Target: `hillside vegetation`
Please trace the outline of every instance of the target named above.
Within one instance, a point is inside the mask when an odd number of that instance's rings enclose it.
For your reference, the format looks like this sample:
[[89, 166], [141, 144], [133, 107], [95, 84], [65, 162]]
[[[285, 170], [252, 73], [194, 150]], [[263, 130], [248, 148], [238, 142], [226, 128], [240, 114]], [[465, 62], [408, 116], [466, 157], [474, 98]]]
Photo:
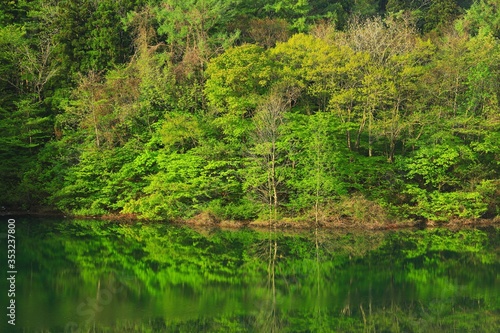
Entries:
[[0, 203], [8, 210], [55, 210], [74, 215], [125, 214], [152, 220], [188, 219], [201, 214], [216, 220], [295, 219], [325, 221], [340, 219], [363, 223], [408, 219], [438, 221], [497, 217], [500, 205], [500, 44], [499, 0], [338, 0], [226, 0], [61, 0], [18, 1], [0, 3]]

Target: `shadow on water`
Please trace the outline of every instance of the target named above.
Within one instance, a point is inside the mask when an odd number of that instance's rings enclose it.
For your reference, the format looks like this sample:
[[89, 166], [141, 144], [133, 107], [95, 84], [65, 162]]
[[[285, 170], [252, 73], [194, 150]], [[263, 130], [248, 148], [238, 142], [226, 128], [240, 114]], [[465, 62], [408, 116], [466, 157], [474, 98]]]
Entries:
[[[18, 274], [16, 282], [16, 326], [12, 327], [2, 320], [2, 332], [497, 332], [500, 324], [499, 260], [500, 246], [500, 229], [494, 227], [453, 231], [444, 229], [380, 232], [344, 232], [316, 229], [307, 232], [198, 230], [161, 224], [124, 224], [93, 220], [32, 219], [20, 218], [16, 228]], [[0, 285], [1, 290], [7, 291], [8, 287], [5, 279]], [[2, 249], [7, 247], [4, 239], [0, 239]]]

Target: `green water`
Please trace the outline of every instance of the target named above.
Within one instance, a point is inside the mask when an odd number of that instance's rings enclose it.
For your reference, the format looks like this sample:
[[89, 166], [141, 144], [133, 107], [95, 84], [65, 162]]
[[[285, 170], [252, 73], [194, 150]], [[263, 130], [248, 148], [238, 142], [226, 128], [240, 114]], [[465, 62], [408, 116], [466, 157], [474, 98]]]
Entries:
[[[297, 233], [289, 232], [198, 230], [161, 224], [122, 224], [95, 220], [39, 219], [16, 218], [16, 326], [7, 324], [8, 286], [5, 277], [0, 284], [3, 310], [1, 332], [307, 332], [498, 332], [500, 327], [500, 228], [467, 229], [456, 231], [441, 229], [412, 231], [368, 232], [309, 231]], [[2, 217], [0, 244], [2, 251], [2, 274], [6, 275], [7, 218]]]

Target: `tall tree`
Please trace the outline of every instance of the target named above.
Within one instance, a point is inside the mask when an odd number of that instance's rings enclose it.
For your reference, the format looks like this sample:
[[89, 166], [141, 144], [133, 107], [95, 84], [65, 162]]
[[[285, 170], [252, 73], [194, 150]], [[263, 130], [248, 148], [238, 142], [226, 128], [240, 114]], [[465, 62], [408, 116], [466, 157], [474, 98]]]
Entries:
[[290, 162], [287, 169], [287, 183], [289, 187], [288, 202], [289, 207], [297, 213], [303, 213], [311, 208], [317, 226], [324, 222], [323, 214], [326, 206], [347, 192], [347, 188], [344, 183], [343, 174], [348, 173], [348, 153], [342, 138], [342, 131], [339, 131], [339, 123], [334, 114], [327, 112], [318, 112], [312, 115], [306, 115], [294, 113], [288, 113], [283, 132], [286, 152]]
[[278, 93], [273, 93], [259, 106], [253, 118], [255, 126], [254, 145], [251, 151], [251, 174], [247, 179], [246, 187], [257, 192], [259, 198], [266, 204], [267, 210], [266, 216], [269, 221], [269, 225], [274, 227], [277, 220], [282, 196], [284, 192], [285, 179], [283, 173], [283, 163], [286, 158], [283, 154], [283, 150], [279, 147], [281, 136], [281, 127], [285, 118], [285, 112], [288, 107], [287, 101], [282, 98]]

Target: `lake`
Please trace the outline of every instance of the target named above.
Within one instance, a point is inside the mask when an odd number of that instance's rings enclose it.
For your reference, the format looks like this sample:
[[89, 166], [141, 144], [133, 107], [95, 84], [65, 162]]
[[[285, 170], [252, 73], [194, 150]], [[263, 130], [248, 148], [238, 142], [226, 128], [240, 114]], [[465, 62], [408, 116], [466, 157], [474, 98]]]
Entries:
[[[498, 332], [500, 327], [500, 227], [490, 227], [455, 230], [443, 229], [351, 232], [330, 230], [290, 231], [194, 229], [166, 224], [135, 223], [131, 224], [93, 220], [25, 218], [15, 218], [16, 256], [15, 296], [16, 312], [15, 327], [7, 323], [9, 282], [5, 277], [0, 284], [3, 308], [2, 332], [326, 332]], [[7, 261], [7, 217], [2, 217], [0, 242], [2, 249], [2, 272]]]

